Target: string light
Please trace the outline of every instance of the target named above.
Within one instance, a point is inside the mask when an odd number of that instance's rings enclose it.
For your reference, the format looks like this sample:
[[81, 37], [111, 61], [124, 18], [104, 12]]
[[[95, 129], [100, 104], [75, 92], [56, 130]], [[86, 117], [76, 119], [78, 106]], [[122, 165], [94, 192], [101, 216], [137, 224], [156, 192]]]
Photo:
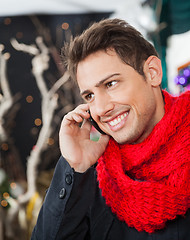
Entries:
[[181, 85], [182, 87], [186, 87], [189, 83], [190, 85], [190, 62], [187, 63], [183, 65], [178, 68], [178, 74], [175, 78], [174, 80], [177, 85]]
[[7, 151], [9, 148], [8, 144], [6, 143], [2, 143], [1, 148], [3, 151]]
[[17, 186], [15, 182], [12, 182], [10, 185], [10, 186], [12, 189], [16, 189]]
[[7, 25], [9, 25], [11, 22], [11, 18], [5, 18], [4, 20], [4, 24]]
[[69, 28], [69, 24], [67, 23], [63, 23], [62, 25], [62, 29], [65, 30], [67, 30]]
[[31, 129], [31, 134], [33, 135], [37, 135], [39, 131], [38, 128], [34, 127]]
[[51, 145], [49, 146], [54, 145], [55, 142], [53, 138], [49, 138], [48, 141], [48, 145]]
[[5, 192], [3, 194], [3, 198], [5, 199], [9, 199], [10, 197], [9, 193]]
[[184, 76], [189, 77], [190, 77], [190, 69], [188, 68], [186, 68], [186, 70], [185, 68], [183, 72]]
[[23, 33], [21, 32], [17, 32], [16, 35], [17, 38], [19, 39], [23, 38]]
[[34, 119], [36, 120], [34, 121], [36, 126], [40, 126], [42, 123], [41, 119], [37, 118], [38, 119]]
[[29, 94], [26, 98], [26, 102], [31, 103], [33, 102], [33, 97], [30, 95]]
[[2, 200], [1, 203], [2, 207], [7, 207], [8, 206], [8, 202], [6, 200]]

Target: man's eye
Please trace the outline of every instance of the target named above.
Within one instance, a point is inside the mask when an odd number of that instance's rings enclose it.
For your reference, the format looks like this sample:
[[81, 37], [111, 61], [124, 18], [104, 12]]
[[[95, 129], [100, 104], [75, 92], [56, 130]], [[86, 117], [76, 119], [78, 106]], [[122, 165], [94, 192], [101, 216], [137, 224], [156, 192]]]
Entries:
[[113, 81], [109, 81], [111, 82], [106, 83], [106, 87], [108, 88], [113, 86], [118, 82], [115, 80]]
[[86, 101], [91, 101], [92, 97], [93, 99], [93, 94], [91, 93], [89, 94], [84, 97]]

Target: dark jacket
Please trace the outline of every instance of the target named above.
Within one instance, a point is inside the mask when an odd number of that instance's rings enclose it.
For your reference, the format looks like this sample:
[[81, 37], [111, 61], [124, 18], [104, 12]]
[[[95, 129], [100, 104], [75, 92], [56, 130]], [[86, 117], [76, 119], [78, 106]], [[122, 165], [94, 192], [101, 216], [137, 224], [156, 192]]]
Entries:
[[138, 232], [136, 229], [128, 227], [126, 223], [118, 220], [117, 216], [113, 214], [108, 206], [106, 206], [105, 201], [98, 186], [95, 168], [92, 167], [82, 174], [74, 172], [67, 162], [61, 157], [55, 169], [54, 177], [48, 190], [35, 227], [32, 236], [31, 240], [84, 240], [88, 239], [93, 240], [169, 240], [190, 240], [190, 211], [188, 211], [185, 217], [179, 217], [172, 221], [168, 221], [166, 228], [151, 234], [144, 232]]

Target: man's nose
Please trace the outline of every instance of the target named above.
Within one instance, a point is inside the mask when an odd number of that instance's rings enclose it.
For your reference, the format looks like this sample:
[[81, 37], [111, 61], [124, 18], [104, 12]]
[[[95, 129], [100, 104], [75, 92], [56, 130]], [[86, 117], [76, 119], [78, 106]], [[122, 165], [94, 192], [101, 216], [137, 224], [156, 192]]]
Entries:
[[103, 116], [107, 114], [109, 114], [109, 112], [113, 110], [114, 106], [113, 102], [111, 100], [110, 96], [107, 94], [98, 94], [100, 95], [96, 96], [95, 101], [95, 109], [94, 109], [96, 113], [99, 117]]

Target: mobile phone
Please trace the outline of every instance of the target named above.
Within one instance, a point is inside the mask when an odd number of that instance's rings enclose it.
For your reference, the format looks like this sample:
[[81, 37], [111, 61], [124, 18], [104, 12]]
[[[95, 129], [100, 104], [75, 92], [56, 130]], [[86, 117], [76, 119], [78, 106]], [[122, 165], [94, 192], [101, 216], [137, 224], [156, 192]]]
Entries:
[[[89, 119], [88, 119], [91, 123], [96, 129], [98, 131], [102, 134], [105, 134], [100, 128], [93, 118], [92, 119], [91, 114]], [[89, 113], [90, 115], [90, 111], [88, 111]]]

